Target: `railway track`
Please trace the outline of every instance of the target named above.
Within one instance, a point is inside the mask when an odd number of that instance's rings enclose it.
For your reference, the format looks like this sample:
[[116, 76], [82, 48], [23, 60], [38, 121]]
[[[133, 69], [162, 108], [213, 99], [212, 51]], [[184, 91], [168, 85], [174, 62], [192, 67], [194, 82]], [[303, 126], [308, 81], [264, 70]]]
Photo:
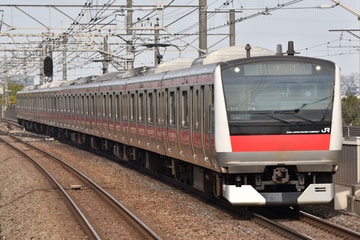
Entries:
[[339, 237], [345, 239], [360, 239], [360, 233], [351, 230], [343, 227], [324, 220], [318, 217], [305, 212], [303, 211], [299, 212], [300, 216], [300, 220], [312, 225], [318, 229], [322, 229], [322, 230], [333, 234], [337, 237]]
[[153, 230], [145, 223], [133, 213], [97, 184], [61, 159], [48, 153], [43, 151], [20, 139], [0, 132], [0, 139], [27, 158], [31, 160], [47, 177], [60, 192], [72, 213], [78, 221], [83, 230], [89, 239], [99, 239], [112, 238], [116, 236], [123, 239], [127, 238], [136, 239], [161, 239], [162, 237]]
[[[296, 218], [292, 217], [285, 217], [284, 219], [280, 220], [271, 219], [266, 217], [261, 214], [254, 213], [253, 216], [255, 222], [262, 226], [266, 227], [282, 236], [286, 237], [290, 239], [302, 239], [306, 240], [321, 239], [360, 239], [360, 233], [332, 223], [310, 214], [303, 211], [299, 211]], [[273, 216], [276, 216], [280, 213], [273, 213]]]

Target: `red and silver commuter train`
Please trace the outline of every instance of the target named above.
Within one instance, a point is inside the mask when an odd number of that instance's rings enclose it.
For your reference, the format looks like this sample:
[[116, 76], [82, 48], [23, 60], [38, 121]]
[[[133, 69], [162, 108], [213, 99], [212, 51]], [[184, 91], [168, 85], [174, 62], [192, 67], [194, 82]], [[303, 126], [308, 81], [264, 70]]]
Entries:
[[124, 160], [172, 177], [197, 189], [228, 200], [231, 204], [241, 206], [321, 204], [330, 202], [334, 196], [334, 186], [332, 178], [337, 168], [337, 158], [342, 146], [342, 124], [339, 68], [332, 62], [320, 59], [288, 55], [265, 54], [266, 56], [245, 57], [239, 55], [237, 59], [206, 62], [206, 58], [200, 59], [188, 67], [175, 70], [167, 69], [144, 72], [130, 76], [126, 73], [117, 73], [65, 82], [60, 81], [49, 85], [35, 86], [23, 90], [17, 94], [17, 120], [28, 129], [39, 131], [58, 138], [71, 141], [95, 150], [108, 152]]

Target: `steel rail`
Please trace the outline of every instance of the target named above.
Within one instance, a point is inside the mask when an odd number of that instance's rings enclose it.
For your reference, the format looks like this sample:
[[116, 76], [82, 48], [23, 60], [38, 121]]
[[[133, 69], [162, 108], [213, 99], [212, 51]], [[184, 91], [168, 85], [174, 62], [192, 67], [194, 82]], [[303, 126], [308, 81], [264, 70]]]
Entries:
[[[21, 142], [31, 148], [35, 149], [40, 152], [54, 159], [59, 162], [69, 170], [77, 175], [92, 186], [92, 189], [105, 198], [102, 198], [107, 201], [108, 204], [110, 204], [118, 210], [118, 213], [122, 215], [127, 221], [126, 221], [132, 228], [136, 230], [137, 233], [145, 239], [154, 239], [158, 240], [163, 239], [144, 222], [133, 213], [120, 202], [111, 195], [95, 182], [75, 168], [63, 160], [58, 157], [53, 155], [26, 142], [25, 142], [18, 138], [13, 136], [10, 136]], [[100, 238], [92, 238], [95, 239], [102, 239]], [[27, 156], [25, 152], [23, 154]], [[92, 234], [90, 231], [90, 237]], [[59, 188], [62, 189], [61, 185]], [[12, 147], [16, 148], [15, 146]]]
[[7, 141], [2, 137], [0, 135], [0, 139], [4, 141], [5, 143], [16, 151], [18, 152], [26, 158], [30, 159], [35, 165], [51, 182], [56, 188], [58, 188], [63, 197], [64, 197], [66, 205], [69, 207], [74, 216], [78, 221], [86, 235], [87, 235], [89, 239], [94, 240], [98, 240], [102, 239], [100, 237], [94, 228], [84, 214], [73, 200], [70, 195], [66, 192], [59, 182], [37, 161], [29, 155], [22, 151], [12, 144]]
[[342, 237], [344, 237], [344, 239], [360, 239], [360, 233], [341, 226], [335, 224], [328, 221], [322, 219], [316, 216], [310, 214], [303, 211], [299, 211], [300, 216], [304, 221], [326, 230]]
[[297, 240], [312, 240], [314, 239], [310, 237], [295, 230], [284, 225], [278, 223], [261, 215], [254, 213], [253, 212], [254, 221], [258, 223], [258, 224], [266, 227], [290, 239]]

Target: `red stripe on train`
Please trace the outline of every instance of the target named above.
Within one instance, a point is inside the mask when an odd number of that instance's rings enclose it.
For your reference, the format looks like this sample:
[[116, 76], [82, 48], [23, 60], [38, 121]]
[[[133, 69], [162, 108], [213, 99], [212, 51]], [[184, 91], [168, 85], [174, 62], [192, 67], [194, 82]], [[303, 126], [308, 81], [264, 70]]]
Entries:
[[257, 151], [287, 151], [310, 150], [329, 150], [330, 138], [330, 134], [296, 134], [292, 135], [266, 135], [244, 136], [231, 136], [231, 143], [233, 152]]

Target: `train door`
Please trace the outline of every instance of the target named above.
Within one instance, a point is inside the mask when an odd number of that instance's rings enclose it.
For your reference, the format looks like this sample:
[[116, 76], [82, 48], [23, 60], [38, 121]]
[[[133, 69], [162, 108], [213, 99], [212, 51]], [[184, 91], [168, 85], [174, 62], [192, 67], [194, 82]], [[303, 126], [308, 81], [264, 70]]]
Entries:
[[62, 98], [61, 100], [62, 104], [61, 118], [62, 126], [63, 127], [65, 127], [67, 123], [67, 96], [65, 94], [61, 94]]
[[180, 89], [178, 88], [169, 88], [167, 92], [167, 125], [166, 136], [168, 147], [168, 155], [178, 158], [180, 157], [180, 152], [179, 133], [180, 129], [179, 118], [179, 93]]
[[90, 95], [89, 112], [89, 119], [91, 127], [91, 133], [95, 134], [96, 132], [97, 123], [96, 122], [96, 95], [97, 94], [93, 93]]
[[70, 103], [70, 98], [68, 94], [67, 93], [64, 97], [64, 117], [65, 127], [68, 128], [70, 123], [70, 105], [69, 101]]
[[71, 94], [71, 100], [70, 98], [71, 104], [70, 102], [71, 106], [71, 127], [73, 130], [76, 126], [76, 98], [75, 94]]
[[146, 99], [147, 91], [145, 90], [140, 90], [136, 93], [138, 94], [137, 101], [137, 144], [140, 146], [145, 146], [147, 142], [146, 135], [146, 123], [145, 119], [146, 113]]
[[91, 127], [90, 118], [89, 119], [90, 113], [90, 94], [88, 93], [86, 93], [84, 97], [84, 115], [85, 127], [85, 131], [88, 133], [90, 131]]
[[97, 135], [100, 135], [102, 130], [102, 110], [102, 95], [100, 94], [96, 94], [96, 126], [96, 131]]
[[108, 135], [108, 108], [107, 103], [108, 103], [107, 99], [108, 97], [106, 92], [102, 92], [101, 95], [101, 135], [109, 136]]
[[169, 99], [168, 101], [169, 95], [169, 91], [166, 87], [163, 92], [162, 92], [160, 104], [162, 108], [162, 114], [160, 131], [161, 133], [161, 140], [163, 144], [165, 154], [168, 155], [171, 150], [169, 145], [168, 136], [167, 132], [169, 123], [168, 117], [169, 113], [168, 114], [169, 109], [168, 104], [169, 106]]
[[114, 111], [115, 116], [114, 117], [114, 123], [115, 127], [116, 135], [115, 137], [119, 140], [121, 140], [122, 128], [121, 129], [122, 123], [122, 114], [121, 110], [122, 100], [122, 94], [118, 92], [119, 93], [115, 93]]
[[138, 95], [136, 91], [132, 91], [130, 92], [129, 93], [129, 137], [130, 145], [136, 145], [137, 141], [137, 95]]
[[197, 160], [200, 164], [204, 163], [202, 162], [205, 158], [206, 154], [205, 155], [204, 132], [204, 112], [205, 114], [204, 107], [204, 86], [194, 86], [194, 88], [192, 92], [193, 97], [192, 112], [192, 143], [194, 154], [194, 160]]
[[156, 101], [157, 95], [157, 91], [151, 89], [147, 91], [146, 106], [147, 110], [146, 111], [146, 127], [147, 147], [153, 151], [157, 151], [157, 146], [156, 129], [157, 121], [156, 123], [157, 115], [157, 99]]
[[83, 132], [86, 127], [85, 114], [85, 98], [84, 93], [82, 93], [78, 95], [79, 105], [79, 109], [78, 113], [80, 125], [80, 128], [81, 132], [82, 130]]
[[115, 118], [114, 101], [114, 94], [113, 92], [109, 92], [107, 96], [108, 104], [107, 103], [108, 113], [107, 117], [108, 119], [108, 135], [106, 136], [110, 136], [112, 138], [114, 138], [115, 134]]
[[205, 85], [204, 88], [204, 121], [204, 132], [203, 137], [205, 157], [204, 159], [205, 161], [209, 161], [210, 164], [216, 164], [214, 159], [215, 153], [214, 133], [214, 110], [215, 110], [213, 106], [214, 106], [213, 99], [214, 101], [213, 85]]
[[64, 110], [63, 101], [63, 95], [59, 94], [57, 95], [57, 99], [58, 105], [57, 103], [58, 108], [57, 117], [56, 116], [57, 123], [59, 126], [63, 126], [63, 120], [64, 122], [63, 115], [63, 108]]
[[158, 92], [157, 103], [157, 121], [156, 132], [157, 146], [156, 146], [159, 152], [164, 154], [167, 152], [167, 148], [168, 144], [167, 145], [166, 130], [166, 115], [167, 109], [166, 100], [167, 90], [161, 89], [162, 90]]
[[180, 88], [179, 93], [180, 102], [179, 103], [179, 111], [178, 111], [180, 114], [179, 119], [180, 119], [179, 123], [180, 127], [179, 135], [180, 151], [180, 156], [188, 161], [193, 159], [194, 151], [193, 153], [192, 144], [191, 132], [192, 126], [191, 128], [192, 117], [190, 113], [192, 109], [192, 95], [193, 87], [186, 86]]
[[121, 136], [122, 142], [127, 143], [128, 143], [129, 139], [129, 100], [129, 92], [123, 92], [122, 97], [122, 124], [121, 126], [123, 135]]

